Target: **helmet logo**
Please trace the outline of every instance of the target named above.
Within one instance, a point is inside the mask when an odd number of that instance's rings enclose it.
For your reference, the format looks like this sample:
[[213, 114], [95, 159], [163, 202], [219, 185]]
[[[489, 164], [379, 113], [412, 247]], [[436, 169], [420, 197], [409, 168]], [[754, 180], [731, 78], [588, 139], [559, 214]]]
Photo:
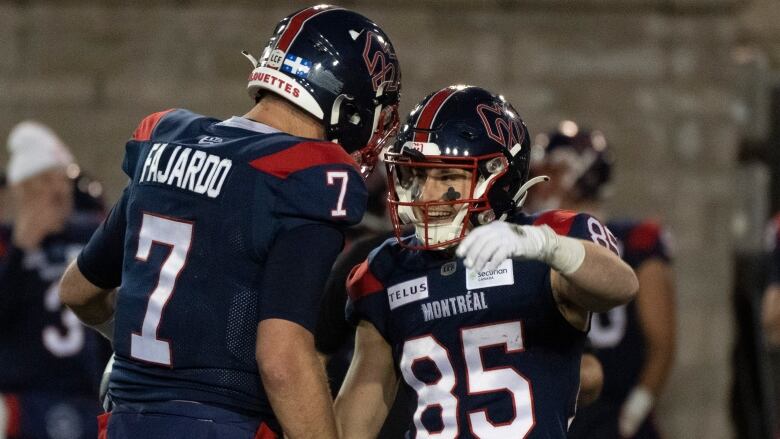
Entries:
[[488, 135], [491, 139], [503, 145], [508, 149], [512, 148], [516, 144], [522, 144], [525, 137], [525, 132], [516, 120], [504, 117], [504, 112], [499, 104], [496, 103], [491, 106], [480, 104], [475, 108], [482, 121]]
[[373, 91], [376, 91], [382, 83], [389, 82], [385, 88], [386, 91], [396, 91], [398, 87], [397, 71], [394, 62], [387, 62], [397, 60], [396, 54], [390, 49], [386, 40], [382, 37], [373, 32], [369, 31], [366, 37], [366, 42], [363, 53], [363, 57], [368, 71], [372, 78]]
[[272, 68], [277, 69], [280, 67], [284, 59], [284, 52], [278, 49], [274, 49], [271, 53], [267, 61], [267, 65]]

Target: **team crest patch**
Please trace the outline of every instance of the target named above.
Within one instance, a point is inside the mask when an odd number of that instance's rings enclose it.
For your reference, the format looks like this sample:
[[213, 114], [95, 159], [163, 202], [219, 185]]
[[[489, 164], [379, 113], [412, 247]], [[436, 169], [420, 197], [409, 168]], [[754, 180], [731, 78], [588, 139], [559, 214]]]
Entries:
[[452, 262], [448, 262], [443, 265], [440, 272], [442, 276], [448, 276], [454, 273], [457, 269], [457, 262], [453, 261]]
[[514, 284], [513, 262], [510, 258], [499, 265], [496, 269], [478, 272], [468, 269], [466, 271], [466, 279], [467, 289], [471, 290], [483, 288]]
[[198, 144], [218, 144], [223, 142], [223, 139], [219, 137], [209, 136], [203, 136], [203, 137], [199, 139]]
[[387, 293], [389, 305], [391, 310], [404, 305], [420, 300], [428, 298], [429, 291], [427, 281], [427, 276], [417, 278], [394, 285], [387, 288]]
[[311, 69], [312, 62], [308, 60], [293, 54], [288, 54], [285, 58], [280, 69], [282, 71], [300, 77], [306, 77]]

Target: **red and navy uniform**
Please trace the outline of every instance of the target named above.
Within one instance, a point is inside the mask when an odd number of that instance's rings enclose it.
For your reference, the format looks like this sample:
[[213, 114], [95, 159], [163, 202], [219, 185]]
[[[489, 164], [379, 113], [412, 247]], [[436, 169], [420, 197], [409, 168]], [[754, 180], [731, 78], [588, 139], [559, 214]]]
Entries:
[[[255, 356], [257, 323], [270, 318], [290, 320], [312, 331], [316, 323], [320, 295], [333, 261], [344, 244], [341, 228], [361, 221], [368, 193], [354, 160], [336, 143], [298, 138], [245, 118], [234, 117], [224, 122], [179, 109], [152, 114], [143, 120], [126, 146], [123, 169], [131, 179], [123, 195], [77, 261], [81, 271], [93, 284], [106, 288], [119, 287], [116, 306], [114, 344], [116, 359], [110, 379], [109, 396], [117, 407], [109, 423], [109, 438], [116, 413], [142, 412], [153, 403], [159, 412], [161, 401], [192, 401], [264, 422], [263, 428], [282, 433], [260, 381]], [[168, 413], [176, 417], [189, 412], [186, 405], [171, 408]], [[221, 437], [239, 437], [223, 431]], [[131, 437], [134, 426], [126, 426]]]
[[[637, 312], [636, 302], [632, 302], [615, 308], [606, 313], [593, 314], [591, 321], [591, 329], [588, 336], [593, 348], [593, 352], [601, 362], [604, 373], [604, 387], [598, 400], [591, 405], [579, 410], [570, 432], [570, 438], [619, 438], [617, 420], [623, 403], [632, 389], [637, 385], [645, 360], [646, 343]], [[660, 225], [651, 221], [610, 221], [608, 226], [620, 243], [623, 260], [635, 270], [639, 269], [644, 262], [655, 259], [670, 263], [670, 255]], [[651, 416], [647, 418], [634, 437], [639, 438], [653, 438], [659, 437]]]
[[[571, 326], [560, 313], [551, 289], [549, 266], [537, 261], [506, 260], [497, 270], [477, 273], [465, 268], [461, 259], [448, 257], [445, 252], [408, 250], [391, 238], [371, 253], [367, 260], [353, 269], [348, 284], [347, 318], [354, 322], [365, 320], [373, 324], [390, 346], [404, 389], [415, 395], [409, 418], [409, 437], [489, 438], [564, 438], [575, 407], [579, 384], [580, 360], [587, 334]], [[559, 234], [603, 243], [618, 252], [606, 228], [591, 216], [565, 211], [552, 211], [536, 216], [517, 215], [510, 220], [519, 224], [548, 224]], [[604, 237], [600, 242], [593, 234]]]
[[100, 223], [99, 219], [75, 212], [69, 219], [62, 231], [45, 237], [36, 251], [25, 251], [13, 245], [11, 227], [0, 227], [0, 406], [0, 410], [10, 413], [7, 428], [0, 436], [42, 439], [60, 437], [79, 439], [93, 438], [98, 434], [94, 418], [102, 411], [95, 397], [103, 366], [111, 353], [109, 343], [93, 331], [84, 327], [75, 315], [60, 304], [58, 292], [59, 279], [67, 266], [78, 254]]

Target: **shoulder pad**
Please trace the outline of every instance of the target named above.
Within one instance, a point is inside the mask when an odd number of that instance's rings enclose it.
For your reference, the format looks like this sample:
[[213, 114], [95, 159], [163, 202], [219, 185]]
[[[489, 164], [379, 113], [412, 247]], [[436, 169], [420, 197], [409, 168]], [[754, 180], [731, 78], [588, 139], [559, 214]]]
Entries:
[[558, 209], [542, 213], [535, 218], [532, 225], [548, 225], [559, 235], [566, 236], [570, 233], [576, 219], [579, 214], [573, 211]]
[[618, 241], [609, 229], [595, 217], [586, 213], [577, 212], [566, 210], [553, 210], [544, 213], [537, 217], [533, 224], [538, 225], [544, 224], [550, 226], [558, 235], [581, 239], [593, 242], [607, 248], [620, 256]]
[[282, 150], [256, 159], [250, 162], [251, 166], [260, 171], [285, 180], [289, 175], [312, 167], [336, 164], [350, 166], [358, 170], [356, 162], [342, 147], [335, 143], [322, 141], [311, 141], [298, 143]]
[[380, 292], [384, 289], [384, 285], [375, 277], [369, 265], [369, 260], [367, 259], [352, 269], [347, 279], [347, 291], [349, 298], [353, 301], [357, 301], [364, 297], [374, 293]]
[[339, 145], [328, 142], [305, 142], [295, 144], [285, 149], [256, 159], [250, 162], [251, 166], [266, 174], [281, 180], [275, 186], [274, 190], [277, 196], [273, 209], [279, 217], [287, 217], [302, 218], [341, 225], [353, 225], [359, 223], [365, 213], [368, 197], [368, 191], [354, 161]]
[[147, 116], [142, 120], [133, 133], [132, 140], [141, 141], [146, 141], [150, 140], [155, 129], [163, 117], [175, 109], [169, 109], [159, 112], [157, 112]]

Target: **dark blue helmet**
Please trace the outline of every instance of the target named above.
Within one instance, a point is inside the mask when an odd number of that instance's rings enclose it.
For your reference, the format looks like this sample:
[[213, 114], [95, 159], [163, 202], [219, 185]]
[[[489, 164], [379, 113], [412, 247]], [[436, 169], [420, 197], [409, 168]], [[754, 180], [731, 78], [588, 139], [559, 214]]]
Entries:
[[568, 199], [577, 200], [592, 200], [599, 199], [610, 180], [614, 161], [605, 137], [600, 131], [583, 129], [574, 122], [567, 119], [559, 123], [558, 128], [547, 135], [541, 135], [537, 137], [534, 147], [533, 158], [533, 173], [536, 175], [545, 173], [553, 175], [553, 184], [560, 187]]
[[[390, 189], [388, 201], [398, 235], [403, 224], [414, 224], [420, 247], [425, 249], [449, 247], [464, 237], [469, 223], [479, 225], [507, 215], [523, 204], [529, 171], [530, 143], [528, 130], [514, 108], [504, 98], [479, 87], [457, 85], [442, 89], [427, 96], [412, 111], [394, 143], [385, 155]], [[471, 179], [469, 187], [454, 184], [442, 192], [440, 198], [431, 200], [428, 195], [423, 195], [423, 187], [430, 178], [439, 178], [431, 172], [441, 173], [443, 169], [456, 170], [453, 175], [442, 177], [454, 183], [461, 173]]]
[[323, 123], [328, 140], [336, 141], [357, 160], [366, 176], [373, 167], [382, 148], [394, 135], [398, 127], [398, 106], [401, 84], [400, 67], [392, 44], [382, 29], [366, 17], [349, 10], [327, 5], [319, 5], [298, 11], [280, 21], [258, 61], [245, 52], [255, 67], [249, 77], [248, 92], [256, 100], [262, 93], [272, 92], [295, 104]]

